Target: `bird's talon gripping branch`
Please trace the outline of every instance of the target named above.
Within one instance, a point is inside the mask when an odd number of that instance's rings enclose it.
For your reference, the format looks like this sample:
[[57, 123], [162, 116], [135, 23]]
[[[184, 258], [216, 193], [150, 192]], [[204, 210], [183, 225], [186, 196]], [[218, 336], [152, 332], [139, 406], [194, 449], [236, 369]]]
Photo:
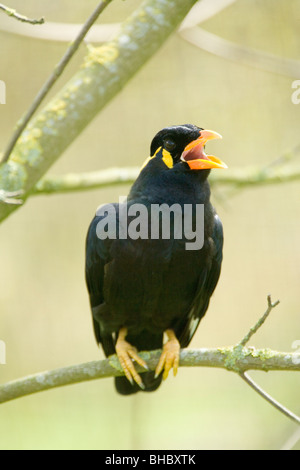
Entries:
[[168, 337], [168, 341], [163, 347], [163, 351], [160, 358], [159, 362], [156, 368], [155, 375], [156, 379], [163, 370], [163, 379], [166, 380], [170, 371], [173, 367], [173, 374], [175, 377], [178, 371], [180, 351], [180, 344], [173, 330], [165, 330]]
[[122, 368], [126, 377], [132, 385], [136, 382], [142, 390], [145, 388], [142, 380], [140, 376], [137, 372], [134, 366], [133, 361], [134, 361], [141, 366], [147, 370], [148, 370], [148, 366], [142, 358], [140, 358], [135, 347], [125, 340], [125, 338], [127, 335], [127, 328], [121, 328], [118, 337], [115, 348], [116, 352]]

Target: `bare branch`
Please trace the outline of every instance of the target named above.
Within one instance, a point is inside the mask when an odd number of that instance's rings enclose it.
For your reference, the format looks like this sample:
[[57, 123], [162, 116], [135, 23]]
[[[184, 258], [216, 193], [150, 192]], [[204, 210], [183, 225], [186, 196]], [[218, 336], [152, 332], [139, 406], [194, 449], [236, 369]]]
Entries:
[[7, 15], [16, 19], [19, 21], [26, 23], [28, 23], [34, 25], [40, 25], [45, 23], [45, 19], [43, 17], [39, 19], [30, 19], [25, 16], [20, 14], [16, 12], [16, 10], [10, 8], [2, 4], [0, 4], [0, 9], [4, 11]]
[[[246, 374], [246, 370], [279, 370], [300, 371], [300, 354], [276, 352], [267, 349], [259, 350], [243, 347], [258, 330], [273, 309], [278, 305], [279, 301], [273, 303], [268, 295], [268, 307], [266, 312], [238, 345], [227, 348], [191, 350], [181, 350], [179, 367], [212, 367], [225, 368], [236, 373], [258, 393], [281, 412], [298, 424], [300, 424], [300, 418], [274, 399], [262, 389]], [[58, 387], [101, 378], [120, 376], [124, 373], [116, 354], [103, 361], [73, 366], [48, 372], [48, 371], [0, 386], [0, 404], [8, 401], [28, 395]], [[148, 352], [139, 352], [140, 356], [147, 364], [149, 370], [155, 370], [162, 351], [157, 350]], [[142, 373], [145, 369], [137, 364], [137, 371]]]
[[254, 326], [250, 329], [248, 333], [241, 341], [238, 346], [243, 347], [249, 342], [251, 338], [258, 330], [263, 324], [266, 320], [271, 312], [280, 302], [279, 300], [274, 303], [272, 303], [270, 294], [267, 299], [268, 303], [268, 307], [265, 313], [264, 314]]
[[226, 59], [245, 65], [261, 69], [270, 72], [285, 76], [297, 78], [300, 76], [300, 61], [292, 59], [282, 58], [266, 52], [241, 46], [230, 41], [222, 38], [214, 34], [199, 27], [192, 27], [194, 28], [185, 29], [180, 31], [180, 36], [192, 44], [206, 51]]
[[[32, 191], [32, 195], [72, 192], [99, 189], [109, 186], [121, 184], [130, 184], [134, 182], [138, 175], [140, 169], [136, 167], [125, 167], [123, 168], [114, 168], [93, 172], [77, 174], [73, 173], [60, 176], [47, 176], [39, 181]], [[216, 172], [210, 176], [210, 182], [211, 186], [218, 185], [228, 186], [240, 189], [275, 184], [285, 183], [300, 180], [300, 169], [289, 167], [288, 168], [278, 167], [261, 168], [245, 167], [247, 168], [232, 169], [227, 172]]]
[[300, 417], [299, 417], [282, 405], [266, 392], [251, 379], [248, 374], [244, 373], [239, 373], [240, 377], [252, 388], [259, 394], [279, 411], [299, 425], [300, 425]]
[[[41, 178], [93, 119], [108, 103], [158, 50], [170, 35], [176, 30], [183, 19], [197, 0], [145, 0], [121, 26], [119, 34], [111, 41], [103, 46], [90, 48], [80, 69], [54, 98], [31, 121], [20, 137], [8, 161], [0, 166], [0, 187], [7, 191], [24, 190], [25, 198]], [[6, 218], [15, 210], [17, 206], [0, 203], [0, 222]]]
[[[10, 33], [33, 38], [52, 41], [70, 42], [77, 36], [82, 26], [81, 24], [62, 23], [48, 21], [42, 28], [28, 28], [26, 24], [16, 25], [4, 17], [0, 23], [0, 31], [6, 31]], [[202, 23], [219, 13], [237, 0], [214, 0], [214, 3], [209, 0], [203, 0], [195, 4], [182, 23], [179, 30], [186, 29]], [[110, 23], [106, 24], [93, 25], [86, 37], [86, 41], [90, 42], [94, 44], [109, 41], [118, 33], [121, 27], [121, 23]]]
[[[278, 402], [253, 381], [245, 371], [240, 371], [239, 374], [242, 379], [258, 393], [267, 401], [271, 404], [278, 410], [298, 424], [300, 424], [300, 418]], [[240, 342], [234, 349], [236, 353], [242, 350], [250, 340], [251, 338], [259, 329], [264, 323], [273, 309], [279, 304], [279, 300], [272, 304], [272, 302], [270, 294], [267, 298], [268, 306], [267, 310], [254, 326], [250, 329], [248, 333]], [[234, 370], [237, 370], [236, 366]]]
[[34, 195], [44, 194], [63, 193], [103, 188], [116, 185], [133, 183], [139, 174], [139, 167], [125, 167], [123, 168], [112, 168], [93, 172], [76, 174], [77, 173], [72, 173], [60, 176], [47, 176], [37, 183], [31, 194]]
[[[300, 371], [300, 353], [294, 353], [278, 352], [264, 349], [244, 348], [240, 350], [238, 354], [234, 347], [210, 349], [203, 348], [196, 350], [182, 350], [180, 356], [180, 367], [209, 367], [222, 368], [236, 372], [240, 374], [248, 370], [279, 371]], [[11, 382], [0, 386], [0, 403], [4, 403], [15, 399], [39, 392], [48, 390], [59, 387], [98, 379], [123, 375], [119, 362], [115, 355], [105, 360], [92, 362], [44, 372]], [[149, 370], [155, 370], [162, 350], [138, 353], [147, 363]], [[137, 365], [137, 371], [143, 373], [144, 369]]]
[[91, 27], [102, 12], [112, 0], [105, 0], [100, 2], [96, 9], [83, 26], [74, 42], [69, 47], [61, 60], [55, 68], [52, 74], [47, 80], [33, 102], [26, 114], [20, 121], [16, 130], [13, 135], [3, 156], [1, 163], [7, 162], [18, 140], [22, 133], [26, 128], [29, 122], [41, 104], [65, 69], [82, 42]]

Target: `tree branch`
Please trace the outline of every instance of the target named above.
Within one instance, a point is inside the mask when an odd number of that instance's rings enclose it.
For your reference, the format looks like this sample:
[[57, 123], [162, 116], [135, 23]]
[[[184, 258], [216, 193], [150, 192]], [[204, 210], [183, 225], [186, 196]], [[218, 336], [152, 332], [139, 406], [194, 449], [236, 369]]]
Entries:
[[[300, 424], [300, 418], [293, 413], [277, 401], [260, 387], [260, 386], [253, 381], [245, 371], [239, 371], [239, 376], [252, 388], [279, 411], [292, 420], [298, 424]], [[268, 306], [267, 310], [263, 315], [257, 322], [249, 331], [247, 334], [234, 349], [235, 353], [239, 354], [250, 340], [251, 338], [259, 329], [264, 323], [273, 309], [281, 302], [277, 301], [273, 303], [272, 302], [270, 294], [267, 298]], [[239, 370], [234, 366], [237, 372]]]
[[281, 446], [280, 450], [292, 450], [296, 444], [297, 444], [300, 439], [300, 427], [298, 427], [287, 439], [283, 445], [284, 446]]
[[[47, 176], [40, 180], [30, 193], [34, 195], [66, 193], [71, 192], [99, 189], [109, 186], [124, 184], [132, 184], [138, 176], [140, 169], [137, 167], [125, 167], [123, 168], [112, 168], [104, 170], [80, 174], [72, 173], [60, 176]], [[290, 167], [286, 168], [281, 167], [259, 168], [248, 167], [239, 169], [233, 169], [226, 172], [216, 172], [210, 176], [210, 182], [211, 186], [216, 185], [233, 186], [240, 189], [243, 188], [284, 183], [300, 180], [300, 169]]]
[[[54, 99], [34, 118], [20, 137], [8, 162], [0, 166], [0, 187], [7, 191], [24, 190], [25, 197], [63, 152], [85, 128], [113, 97], [118, 93], [133, 76], [160, 47], [180, 23], [197, 0], [145, 0], [142, 4], [122, 25], [119, 34], [110, 42], [98, 48], [90, 47], [88, 53], [80, 70]], [[19, 206], [0, 203], [0, 222], [10, 215]]]
[[77, 173], [72, 173], [60, 176], [47, 176], [40, 180], [31, 192], [32, 195], [65, 193], [103, 188], [116, 185], [133, 183], [136, 179], [140, 170], [138, 167], [127, 167], [122, 168], [111, 168], [94, 172], [75, 174]]
[[[23, 37], [28, 37], [40, 40], [71, 43], [79, 33], [82, 28], [82, 24], [78, 23], [68, 23], [47, 21], [42, 28], [32, 28], [25, 24], [23, 24], [12, 22], [7, 17], [0, 19], [0, 31], [3, 31]], [[86, 37], [85, 41], [95, 44], [109, 41], [120, 31], [121, 23], [106, 23], [104, 24], [96, 24], [92, 26]]]
[[[273, 351], [266, 349], [242, 348], [237, 355], [235, 347], [228, 347], [226, 348], [208, 349], [204, 348], [195, 350], [182, 350], [180, 356], [180, 367], [208, 367], [221, 368], [241, 373], [250, 370], [275, 371], [300, 371], [300, 354]], [[100, 361], [96, 361], [79, 365], [75, 365], [56, 370], [43, 372], [8, 383], [0, 386], [0, 403], [4, 403], [25, 396], [59, 387], [103, 378], [121, 376], [123, 374], [116, 356], [111, 356], [110, 358]], [[149, 370], [155, 370], [162, 350], [138, 353], [147, 363]], [[145, 370], [139, 366], [136, 366], [137, 371], [141, 373]]]
[[111, 0], [105, 0], [100, 2], [96, 9], [83, 26], [74, 42], [69, 47], [61, 60], [45, 83], [33, 102], [26, 114], [19, 122], [16, 130], [13, 135], [3, 156], [1, 163], [7, 162], [18, 140], [22, 133], [26, 128], [29, 122], [58, 79], [62, 74], [82, 42], [91, 27], [105, 8], [107, 7]]
[[267, 393], [250, 378], [249, 375], [244, 372], [239, 374], [242, 379], [261, 396], [266, 400], [279, 411], [299, 425], [300, 425], [300, 417], [299, 417], [289, 410]]
[[[244, 338], [235, 347], [213, 349], [181, 350], [179, 366], [192, 367], [202, 366], [223, 368], [238, 373], [240, 377], [265, 399], [285, 415], [300, 425], [300, 418], [286, 408], [274, 399], [262, 389], [245, 373], [248, 369], [265, 371], [278, 370], [300, 371], [300, 354], [278, 352], [267, 349], [259, 350], [244, 347], [246, 344], [262, 325], [272, 310], [278, 305], [279, 301], [272, 303], [271, 296], [268, 296], [268, 307], [266, 312]], [[73, 366], [48, 372], [41, 373], [0, 386], [0, 404], [28, 395], [58, 387], [106, 377], [113, 377], [125, 375], [116, 354], [103, 361]], [[162, 352], [160, 349], [155, 351], [139, 352], [140, 357], [146, 362], [149, 370], [155, 370]], [[143, 374], [144, 368], [136, 364], [137, 371]]]
[[[0, 23], [0, 31], [4, 31], [22, 36], [51, 41], [71, 42], [75, 36], [76, 37], [82, 27], [82, 24], [77, 24], [47, 21], [43, 28], [29, 28], [21, 24], [16, 25], [15, 22], [7, 21], [5, 17]], [[201, 2], [196, 3], [189, 13], [180, 27], [180, 30], [189, 28], [202, 23], [219, 13], [238, 0], [214, 0], [214, 3], [209, 0], [201, 0]], [[85, 40], [93, 44], [102, 43], [111, 40], [119, 31], [121, 23], [104, 23], [106, 24], [93, 25]]]
[[[76, 37], [82, 27], [82, 24], [62, 23], [54, 23], [49, 21], [41, 28], [27, 28], [26, 25], [18, 25], [16, 26], [14, 22], [1, 19], [0, 26], [0, 31], [5, 31], [23, 36], [50, 41], [56, 41], [71, 42]], [[214, 0], [214, 3], [209, 0], [201, 0], [201, 2], [196, 3], [180, 26], [180, 30], [193, 27], [206, 21], [237, 1], [238, 0]], [[118, 33], [121, 26], [121, 23], [104, 23], [106, 24], [93, 25], [86, 37], [86, 41], [90, 42], [94, 44], [109, 41]]]
[[19, 21], [26, 23], [28, 23], [34, 25], [40, 25], [45, 23], [45, 19], [43, 17], [39, 19], [30, 19], [25, 16], [18, 13], [13, 9], [6, 6], [2, 4], [0, 4], [0, 9], [4, 11], [7, 15], [16, 19]]
[[179, 31], [180, 32], [197, 26], [204, 22], [205, 22], [212, 18], [236, 2], [238, 0], [214, 0], [213, 2], [210, 0], [202, 0], [199, 2], [197, 2], [180, 26]]
[[258, 330], [263, 324], [266, 320], [271, 312], [280, 302], [279, 300], [274, 303], [272, 303], [271, 297], [270, 295], [267, 297], [268, 307], [264, 314], [258, 321], [249, 331], [246, 336], [242, 339], [238, 346], [241, 347], [245, 347], [248, 342], [249, 342], [251, 338]]
[[231, 60], [240, 64], [258, 68], [273, 73], [285, 76], [298, 78], [300, 74], [300, 61], [293, 59], [289, 59], [277, 56], [267, 52], [242, 46], [220, 37], [210, 32], [198, 27], [180, 30], [180, 36], [192, 44], [208, 52], [228, 60]]

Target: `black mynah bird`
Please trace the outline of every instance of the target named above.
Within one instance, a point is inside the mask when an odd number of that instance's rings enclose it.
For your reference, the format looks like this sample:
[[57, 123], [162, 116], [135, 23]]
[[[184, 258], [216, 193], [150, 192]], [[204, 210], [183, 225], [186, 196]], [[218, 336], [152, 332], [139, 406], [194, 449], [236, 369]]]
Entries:
[[[193, 125], [188, 124], [162, 129], [154, 138], [151, 145], [151, 155], [146, 161], [126, 200], [121, 203], [102, 206], [90, 226], [86, 246], [86, 280], [89, 293], [96, 339], [103, 349], [106, 356], [117, 354], [125, 376], [115, 378], [117, 391], [125, 396], [141, 390], [155, 391], [173, 367], [174, 376], [178, 370], [180, 349], [188, 346], [201, 320], [205, 314], [219, 278], [222, 260], [223, 238], [222, 224], [210, 202], [210, 189], [207, 178], [212, 168], [228, 168], [221, 160], [204, 152], [207, 141], [222, 137], [215, 132], [206, 130]], [[146, 362], [138, 355], [139, 351], [159, 349], [163, 351], [155, 371], [149, 371]], [[134, 362], [143, 367], [145, 372], [137, 373]], [[164, 345], [164, 333], [168, 339]]]

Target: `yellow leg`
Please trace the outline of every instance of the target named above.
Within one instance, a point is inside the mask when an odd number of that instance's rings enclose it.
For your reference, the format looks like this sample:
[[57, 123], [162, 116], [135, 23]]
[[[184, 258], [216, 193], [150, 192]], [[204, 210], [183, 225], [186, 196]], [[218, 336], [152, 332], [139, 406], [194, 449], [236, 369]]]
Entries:
[[168, 341], [163, 347], [163, 351], [161, 355], [160, 359], [155, 372], [155, 379], [163, 370], [163, 379], [165, 380], [168, 376], [170, 369], [173, 368], [174, 377], [177, 373], [179, 364], [180, 348], [180, 344], [173, 330], [170, 329], [165, 331], [168, 337]]
[[137, 349], [128, 342], [125, 339], [128, 333], [127, 328], [121, 328], [119, 332], [118, 338], [115, 347], [117, 356], [124, 371], [125, 375], [132, 385], [134, 380], [143, 390], [145, 388], [141, 378], [135, 369], [133, 362], [133, 360], [141, 366], [148, 370], [148, 367], [144, 360], [139, 357], [137, 353]]

